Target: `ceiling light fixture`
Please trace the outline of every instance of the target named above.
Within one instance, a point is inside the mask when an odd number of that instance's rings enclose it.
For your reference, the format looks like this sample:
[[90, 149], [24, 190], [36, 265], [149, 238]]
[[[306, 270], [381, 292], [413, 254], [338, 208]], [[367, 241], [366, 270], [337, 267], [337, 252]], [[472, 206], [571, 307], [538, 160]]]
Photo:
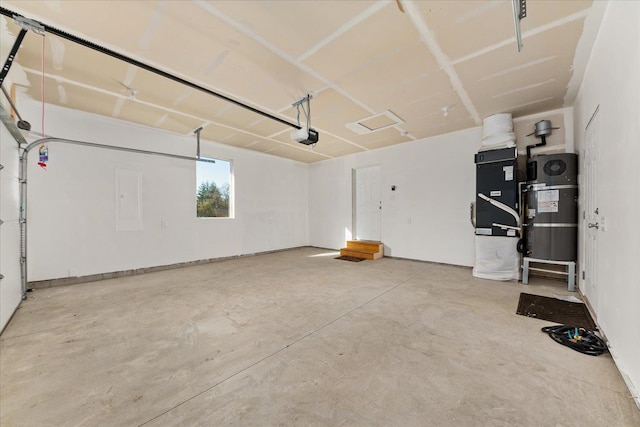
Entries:
[[454, 110], [454, 105], [448, 105], [441, 108], [441, 109], [445, 118], [448, 117], [449, 113], [453, 108]]
[[521, 33], [520, 22], [523, 19], [527, 16], [526, 7], [526, 0], [512, 0], [514, 17], [514, 21], [516, 37], [517, 47], [518, 52], [520, 52], [523, 46]]

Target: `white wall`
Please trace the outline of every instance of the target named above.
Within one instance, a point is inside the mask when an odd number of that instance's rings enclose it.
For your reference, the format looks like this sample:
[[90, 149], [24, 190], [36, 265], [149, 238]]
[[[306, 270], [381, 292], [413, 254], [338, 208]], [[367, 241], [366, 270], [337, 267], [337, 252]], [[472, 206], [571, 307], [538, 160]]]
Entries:
[[[474, 154], [478, 151], [483, 130], [479, 127], [462, 131], [313, 164], [309, 168], [309, 237], [311, 245], [335, 249], [343, 247], [351, 232], [352, 224], [351, 174], [353, 169], [374, 165], [382, 165], [382, 200], [383, 204], [382, 237], [386, 255], [467, 266], [472, 266], [474, 262], [474, 231], [469, 219], [469, 205], [475, 198], [475, 175]], [[391, 192], [391, 185], [396, 185], [396, 192]]]
[[595, 189], [601, 217], [606, 217], [607, 230], [598, 232], [597, 238], [596, 289], [592, 290], [581, 281], [580, 286], [594, 309], [599, 324], [609, 340], [612, 354], [639, 403], [640, 378], [640, 271], [637, 264], [640, 259], [640, 229], [637, 216], [640, 211], [640, 180], [637, 173], [640, 156], [640, 2], [611, 1], [608, 6], [588, 64], [584, 79], [574, 105], [576, 145], [582, 155], [586, 125], [599, 104], [598, 177]]
[[[546, 138], [546, 146], [539, 147], [532, 149], [532, 155], [569, 152], [574, 153], [573, 118], [573, 107], [567, 107], [558, 109], [534, 114], [527, 116], [519, 117], [514, 119], [514, 132], [516, 135], [518, 152], [520, 156], [524, 156], [522, 160], [526, 157], [526, 146], [540, 143], [541, 139], [530, 134], [535, 131], [535, 124], [541, 120], [550, 120], [554, 128], [560, 128], [553, 131], [551, 135]], [[526, 165], [524, 161], [521, 166], [525, 169]]]
[[[49, 146], [49, 163], [46, 171], [37, 166], [37, 150], [32, 151], [29, 158], [29, 219], [29, 281], [79, 276], [266, 251], [308, 245], [307, 207], [308, 177], [306, 164], [224, 145], [202, 141], [202, 156], [232, 160], [235, 179], [235, 218], [197, 219], [195, 209], [195, 162], [70, 145], [53, 141]], [[178, 135], [99, 116], [46, 105], [46, 133], [57, 137], [193, 156], [196, 150], [195, 137]], [[138, 171], [142, 173], [143, 231], [117, 231], [115, 216], [115, 169]], [[39, 128], [40, 104], [26, 101], [21, 104], [21, 114], [30, 120], [34, 128]]]
[[[374, 165], [381, 165], [383, 210], [382, 217], [382, 240], [385, 244], [385, 255], [468, 266], [474, 265], [474, 231], [469, 220], [469, 204], [475, 200], [475, 171], [474, 156], [481, 146], [482, 126], [461, 131], [312, 164], [309, 168], [309, 237], [311, 245], [334, 249], [342, 247], [352, 237], [352, 207], [351, 190], [353, 169]], [[524, 174], [526, 146], [538, 143], [540, 139], [525, 136], [533, 132], [536, 121], [550, 119], [554, 127], [561, 127], [547, 139], [548, 146], [535, 149], [532, 154], [559, 152], [573, 152], [573, 109], [568, 107], [514, 119], [514, 130], [516, 134], [518, 151], [522, 158], [519, 164]], [[390, 186], [396, 184], [397, 190], [391, 193]]]
[[0, 331], [2, 331], [11, 317], [21, 300], [21, 286], [19, 257], [20, 245], [19, 218], [18, 153], [18, 145], [4, 125], [0, 125], [0, 162], [4, 167], [0, 172], [0, 217], [4, 222], [0, 227], [0, 272], [4, 277], [0, 282]]

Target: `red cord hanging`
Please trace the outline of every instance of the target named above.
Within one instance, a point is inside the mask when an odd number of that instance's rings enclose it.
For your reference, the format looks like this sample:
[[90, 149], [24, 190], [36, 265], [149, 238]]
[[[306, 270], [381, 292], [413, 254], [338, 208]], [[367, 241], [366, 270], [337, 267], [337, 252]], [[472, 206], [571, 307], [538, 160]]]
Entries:
[[[45, 69], [45, 37], [43, 33], [42, 38], [41, 61], [42, 72], [41, 81], [41, 100], [42, 104], [41, 109], [41, 134], [44, 139], [45, 135]], [[41, 167], [46, 170], [48, 159], [48, 148], [46, 144], [42, 143], [39, 148], [39, 159], [37, 164]]]

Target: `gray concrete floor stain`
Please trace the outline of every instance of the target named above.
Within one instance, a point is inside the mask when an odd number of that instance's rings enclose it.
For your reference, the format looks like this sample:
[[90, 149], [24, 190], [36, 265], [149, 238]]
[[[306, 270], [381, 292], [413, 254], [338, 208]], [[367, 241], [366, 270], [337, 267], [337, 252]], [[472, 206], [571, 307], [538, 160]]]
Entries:
[[311, 247], [160, 272], [35, 291], [22, 305], [0, 339], [0, 423], [4, 426], [188, 425], [447, 426], [596, 426], [640, 426], [640, 414], [610, 356], [588, 357], [553, 342], [540, 328], [551, 323], [515, 315], [520, 291], [548, 296], [569, 294], [562, 282], [533, 278], [529, 285], [475, 279], [467, 268], [388, 258], [358, 263], [334, 260], [335, 252]]

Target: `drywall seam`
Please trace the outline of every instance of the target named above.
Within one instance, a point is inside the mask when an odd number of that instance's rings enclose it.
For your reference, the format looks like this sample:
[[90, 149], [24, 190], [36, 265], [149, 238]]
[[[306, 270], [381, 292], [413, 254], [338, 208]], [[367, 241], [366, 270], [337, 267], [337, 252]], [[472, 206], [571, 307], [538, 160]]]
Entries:
[[[57, 22], [55, 28], [96, 44], [100, 46], [136, 60], [144, 62], [145, 64], [156, 68], [180, 78], [188, 81], [192, 77], [171, 68], [165, 64], [160, 64], [147, 58], [143, 58], [139, 55], [123, 49], [121, 46], [115, 46], [107, 42], [89, 36], [84, 33], [80, 32], [76, 29], [65, 26]], [[201, 84], [201, 86], [208, 89], [256, 108], [263, 111], [271, 112], [271, 109], [240, 96], [232, 94], [221, 88], [208, 84]], [[26, 11], [18, 6], [20, 4], [14, 4], [11, 11], [51, 26], [49, 19], [40, 15]], [[24, 85], [29, 86], [28, 80]], [[14, 64], [12, 68], [19, 64]]]
[[544, 81], [524, 86], [519, 87], [515, 89], [493, 95], [492, 98], [497, 98], [501, 97], [515, 93], [524, 91], [542, 86], [556, 81], [556, 79], [549, 79]]
[[[321, 81], [328, 88], [332, 88], [352, 102], [371, 113], [376, 113], [376, 111], [355, 98], [338, 86], [333, 84], [310, 68], [299, 62], [281, 50], [241, 24], [228, 16], [212, 5], [203, 1], [191, 0], [204, 10], [222, 20], [244, 34], [261, 44], [272, 52], [303, 71], [311, 75]], [[270, 109], [243, 98], [236, 95], [232, 95], [220, 88], [214, 87], [217, 92], [254, 106], [265, 111], [272, 111]], [[163, 65], [159, 65], [151, 61], [147, 61], [148, 64], [169, 72], [179, 77], [183, 77], [181, 73], [175, 71]], [[134, 55], [105, 43], [101, 42], [100, 45], [136, 59], [138, 55]], [[67, 31], [85, 39], [97, 43], [93, 38], [89, 37], [84, 34], [75, 32], [67, 28], [57, 26], [62, 30]], [[28, 15], [41, 22], [47, 22], [47, 20], [39, 16], [27, 13], [15, 7], [15, 11], [26, 16]], [[371, 7], [370, 15], [386, 7], [390, 2], [381, 2], [381, 6]], [[308, 149], [276, 140], [271, 141], [305, 151]], [[363, 150], [369, 150], [369, 149], [346, 139], [340, 139]], [[134, 76], [128, 73], [124, 83], [127, 87], [132, 81]], [[334, 157], [316, 152], [318, 154], [328, 158]], [[218, 123], [214, 123], [224, 127], [229, 127]], [[152, 105], [157, 108], [163, 108], [158, 106]], [[323, 130], [319, 129], [324, 133], [329, 134]], [[257, 134], [261, 138], [266, 138]], [[208, 119], [203, 121], [210, 122]], [[184, 116], [186, 114], [178, 113]], [[246, 133], [246, 131], [240, 131]]]
[[510, 111], [508, 110], [512, 111], [523, 107], [532, 105], [550, 100], [554, 99], [556, 97], [546, 97], [540, 99], [525, 103], [512, 106], [511, 106], [505, 110]]
[[[557, 114], [564, 114], [568, 110], [564, 107], [559, 108], [538, 113], [536, 113], [520, 117], [513, 118], [513, 123], [538, 119], [543, 119], [547, 118], [552, 115]], [[548, 98], [553, 100], [553, 97]]]
[[[304, 151], [309, 151], [306, 147], [290, 144], [282, 141], [243, 130], [238, 129], [234, 127], [199, 117], [163, 106], [158, 105], [138, 99], [134, 102], [167, 112], [176, 114], [185, 117], [194, 119], [204, 123], [203, 127], [213, 123], [218, 126], [237, 132], [278, 143], [278, 144]], [[45, 77], [54, 79], [59, 82], [66, 83], [118, 98], [116, 105], [114, 106], [113, 115], [117, 118], [125, 101], [129, 99], [129, 95], [115, 93], [99, 88], [59, 76], [45, 73]], [[42, 75], [41, 70], [36, 70], [28, 68], [22, 68], [26, 73], [38, 75]], [[317, 154], [327, 158], [332, 158], [334, 157], [318, 152], [314, 152]]]
[[204, 74], [208, 76], [215, 71], [215, 69], [219, 67], [229, 54], [231, 52], [227, 49], [226, 49], [216, 56], [212, 62], [207, 65], [204, 70]]
[[440, 67], [449, 77], [452, 86], [460, 98], [463, 104], [473, 119], [476, 125], [482, 124], [479, 114], [464, 87], [451, 61], [448, 57], [442, 50], [418, 9], [413, 1], [407, 0], [401, 0], [403, 7], [410, 20], [420, 35], [421, 39], [435, 58]]
[[191, 88], [185, 88], [185, 90], [175, 98], [172, 104], [175, 106], [181, 103], [191, 96], [191, 94], [195, 91]]
[[557, 56], [546, 57], [538, 60], [528, 62], [517, 66], [502, 70], [502, 71], [494, 73], [478, 79], [479, 82], [489, 80], [493, 78], [500, 77], [509, 74], [513, 72], [522, 70], [532, 66], [540, 64], [557, 58]]
[[504, 0], [492, 0], [472, 9], [455, 18], [454, 22], [457, 24], [461, 24], [483, 13], [488, 11], [493, 8], [499, 6]]
[[[190, 0], [195, 4], [207, 12], [223, 21], [237, 30], [263, 46], [276, 55], [322, 82], [328, 88], [333, 89], [361, 108], [372, 114], [377, 112], [361, 101], [352, 96], [338, 85], [334, 84], [314, 70], [298, 61], [294, 58], [257, 34], [246, 26], [227, 15], [210, 3], [202, 0]], [[345, 139], [346, 142], [364, 149], [368, 151], [370, 148], [365, 148]], [[386, 6], [390, 3], [382, 3]], [[324, 130], [320, 129], [324, 134]]]
[[381, 1], [374, 4], [350, 20], [339, 27], [339, 28], [296, 58], [296, 61], [301, 62], [318, 52], [319, 50], [346, 32], [364, 21], [388, 5], [391, 1]]
[[567, 90], [563, 101], [565, 106], [572, 105], [580, 89], [596, 38], [600, 28], [608, 2], [594, 1], [589, 11], [585, 20], [582, 34], [578, 41], [572, 65], [573, 73], [567, 86]]
[[139, 48], [143, 50], [148, 49], [155, 35], [158, 31], [163, 21], [166, 14], [168, 3], [166, 0], [164, 0], [157, 3], [152, 19], [138, 43]]
[[139, 68], [131, 64], [128, 64], [128, 65], [124, 80], [123, 80], [122, 84], [125, 88], [129, 89], [129, 86], [132, 84], [138, 69]]
[[63, 69], [64, 55], [66, 50], [65, 46], [61, 40], [55, 37], [48, 37], [47, 40], [49, 43], [51, 54], [51, 58], [54, 69], [59, 71]]
[[[523, 40], [527, 38], [563, 25], [583, 18], [588, 15], [588, 9], [586, 9], [557, 20], [535, 28], [526, 32], [522, 33], [522, 38]], [[452, 61], [453, 66], [485, 54], [513, 43], [517, 40], [515, 36], [508, 39], [471, 53]], [[599, 3], [597, 1], [593, 3]]]
[[120, 96], [117, 100], [112, 112], [112, 117], [117, 118], [118, 118], [121, 112], [122, 107], [124, 106], [125, 98]]
[[353, 97], [337, 86], [332, 83], [309, 67], [297, 61], [293, 57], [260, 36], [246, 26], [227, 15], [211, 4], [202, 0], [190, 0], [194, 3], [210, 14], [218, 18], [266, 48], [273, 53], [286, 61], [319, 80], [327, 86], [332, 88], [340, 93], [362, 108], [372, 113], [376, 112], [375, 111]]
[[161, 125], [168, 119], [168, 115], [169, 114], [165, 113], [154, 123], [154, 127], [161, 127]]
[[59, 84], [57, 86], [59, 97], [59, 102], [62, 104], [67, 104], [68, 100], [66, 90], [63, 85]]

